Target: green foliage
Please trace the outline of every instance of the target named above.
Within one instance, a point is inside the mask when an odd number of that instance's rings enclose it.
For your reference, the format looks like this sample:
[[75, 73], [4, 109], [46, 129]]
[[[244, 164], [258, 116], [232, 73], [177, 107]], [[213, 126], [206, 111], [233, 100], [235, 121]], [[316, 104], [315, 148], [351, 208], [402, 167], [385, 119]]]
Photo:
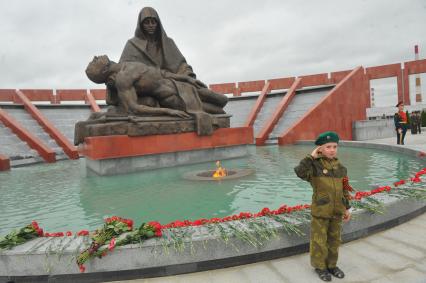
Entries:
[[422, 127], [426, 127], [426, 111], [422, 111], [421, 114], [421, 123]]
[[39, 237], [38, 233], [37, 232], [32, 225], [28, 225], [18, 230], [14, 230], [4, 237], [0, 238], [0, 249], [9, 249], [21, 244], [22, 244], [32, 239]]

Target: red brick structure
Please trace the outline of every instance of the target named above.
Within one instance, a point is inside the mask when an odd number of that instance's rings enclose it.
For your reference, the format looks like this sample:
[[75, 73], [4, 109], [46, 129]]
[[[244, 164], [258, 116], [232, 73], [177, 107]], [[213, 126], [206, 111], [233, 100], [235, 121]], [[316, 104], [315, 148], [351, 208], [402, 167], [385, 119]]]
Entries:
[[0, 154], [0, 171], [5, 171], [10, 170], [10, 162], [9, 158], [5, 156]]
[[238, 145], [251, 144], [253, 140], [253, 129], [250, 127], [242, 127], [240, 128], [222, 128], [215, 130], [212, 136], [198, 136], [195, 132], [164, 135], [159, 135], [132, 137], [126, 135], [114, 136], [110, 136], [90, 137], [85, 139], [85, 144], [83, 150], [84, 155], [89, 159], [96, 160], [136, 156], [183, 151], [195, 150]]
[[367, 81], [364, 75], [364, 70], [361, 66], [354, 70], [341, 81], [315, 106], [307, 112], [284, 133], [277, 139], [280, 145], [295, 143], [298, 140], [314, 140], [318, 134], [325, 131], [330, 130], [339, 132], [341, 139], [348, 140], [352, 140], [352, 122], [358, 120], [366, 120], [366, 113], [365, 109], [369, 106], [369, 98], [366, 94]]

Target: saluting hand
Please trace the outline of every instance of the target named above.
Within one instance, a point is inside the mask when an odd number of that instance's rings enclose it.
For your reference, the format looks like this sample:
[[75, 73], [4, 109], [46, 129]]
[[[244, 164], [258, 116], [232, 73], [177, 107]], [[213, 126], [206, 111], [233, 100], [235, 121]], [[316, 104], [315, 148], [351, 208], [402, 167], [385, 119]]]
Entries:
[[318, 158], [318, 157], [321, 152], [321, 146], [316, 147], [312, 152], [311, 155], [313, 158]]

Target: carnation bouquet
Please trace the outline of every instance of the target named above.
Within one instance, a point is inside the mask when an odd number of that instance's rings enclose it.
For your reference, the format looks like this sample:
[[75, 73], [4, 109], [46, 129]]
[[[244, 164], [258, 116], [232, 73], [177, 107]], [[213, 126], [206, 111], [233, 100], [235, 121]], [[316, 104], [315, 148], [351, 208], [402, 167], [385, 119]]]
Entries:
[[137, 229], [133, 231], [133, 220], [121, 218], [116, 216], [105, 219], [105, 223], [102, 229], [98, 230], [91, 236], [92, 240], [90, 247], [80, 253], [76, 260], [81, 272], [85, 271], [84, 263], [91, 258], [96, 257], [100, 258], [106, 255], [108, 251], [112, 251], [116, 246], [120, 246], [132, 243], [140, 243], [145, 239], [150, 238], [155, 236], [158, 237], [162, 236], [161, 228], [161, 224], [157, 222], [150, 222], [146, 224], [144, 223]]
[[24, 243], [32, 239], [43, 236], [43, 230], [39, 228], [38, 222], [34, 221], [32, 223], [18, 230], [14, 230], [4, 237], [0, 239], [0, 249], [8, 249], [13, 248], [13, 247]]

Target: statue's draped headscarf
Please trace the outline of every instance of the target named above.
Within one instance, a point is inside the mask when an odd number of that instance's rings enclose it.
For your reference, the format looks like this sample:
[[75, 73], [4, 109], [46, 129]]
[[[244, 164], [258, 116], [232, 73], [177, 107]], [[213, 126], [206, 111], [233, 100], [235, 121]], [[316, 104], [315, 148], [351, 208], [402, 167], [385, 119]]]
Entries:
[[[156, 11], [150, 7], [145, 7], [140, 11], [138, 18], [134, 37], [127, 41], [126, 45], [120, 58], [120, 62], [131, 61], [141, 62], [151, 66], [166, 70], [173, 73], [189, 75], [195, 77], [191, 67], [186, 62], [184, 57], [177, 47], [172, 39], [168, 37], [163, 27], [160, 19]], [[156, 39], [157, 47], [160, 49], [161, 59], [157, 60], [149, 55], [147, 51], [148, 39], [143, 29], [143, 21], [148, 18], [155, 18], [158, 24], [156, 34]]]
[[[152, 7], [144, 7], [139, 14], [135, 31], [135, 36], [128, 40], [121, 55], [119, 62], [138, 62], [177, 74], [187, 75], [196, 78], [191, 66], [187, 64], [184, 57], [177, 47], [172, 39], [167, 36], [157, 12]], [[148, 43], [148, 39], [143, 29], [143, 21], [147, 18], [154, 18], [157, 20], [156, 41], [158, 50], [158, 54], [162, 58], [154, 58], [150, 56], [147, 49]], [[116, 88], [108, 86], [107, 88], [106, 103], [109, 105], [118, 105], [119, 101], [117, 95]]]

